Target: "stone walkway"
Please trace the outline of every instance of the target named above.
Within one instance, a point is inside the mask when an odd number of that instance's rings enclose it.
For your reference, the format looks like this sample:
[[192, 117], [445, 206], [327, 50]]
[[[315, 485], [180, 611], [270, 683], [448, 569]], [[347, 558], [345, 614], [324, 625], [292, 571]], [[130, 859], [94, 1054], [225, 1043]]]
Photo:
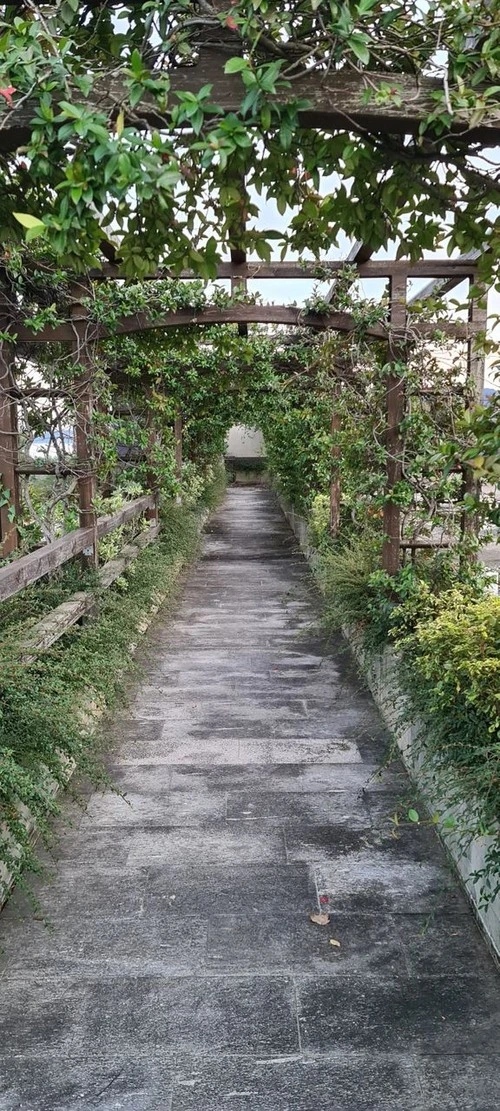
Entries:
[[[191, 573], [175, 619], [156, 620], [145, 651], [146, 677], [114, 723], [113, 777], [129, 801], [113, 794], [91, 796], [87, 813], [62, 835], [55, 882], [40, 890], [54, 929], [49, 933], [38, 920], [17, 921], [14, 903], [1, 916], [0, 937], [7, 951], [0, 988], [0, 1111], [112, 1111], [497, 1111], [500, 1106], [500, 987], [497, 974], [431, 829], [412, 827], [395, 840], [389, 818], [400, 800], [413, 801], [411, 786], [398, 769], [374, 778], [387, 741], [374, 705], [357, 680], [342, 643], [328, 644], [315, 628], [316, 602], [307, 567], [270, 493], [256, 489], [232, 489], [210, 527], [202, 557]], [[308, 921], [319, 901], [332, 918], [324, 928]]]

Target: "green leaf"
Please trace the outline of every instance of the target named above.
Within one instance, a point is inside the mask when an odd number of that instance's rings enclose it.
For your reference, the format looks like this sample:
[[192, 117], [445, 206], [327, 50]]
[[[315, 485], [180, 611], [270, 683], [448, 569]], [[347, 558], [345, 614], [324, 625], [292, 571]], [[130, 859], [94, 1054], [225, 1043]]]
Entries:
[[30, 214], [25, 213], [13, 212], [14, 218], [24, 227], [28, 229], [34, 229], [36, 228], [44, 230], [45, 226], [42, 220]]
[[418, 812], [414, 809], [410, 808], [407, 815], [409, 820], [412, 822], [417, 823], [420, 821], [420, 817]]
[[43, 225], [30, 228], [26, 230], [26, 234], [25, 236], [26, 242], [30, 242], [41, 235], [43, 235], [47, 230], [46, 226], [42, 224]]
[[224, 68], [224, 72], [227, 74], [231, 74], [240, 72], [248, 67], [249, 64], [247, 59], [240, 57], [233, 57], [227, 61]]
[[131, 69], [137, 80], [143, 75], [144, 69], [143, 61], [139, 52], [137, 49], [134, 49], [131, 56], [130, 61]]
[[348, 45], [357, 58], [365, 65], [369, 63], [370, 59], [370, 53], [365, 41], [360, 38], [354, 37], [348, 40]]
[[81, 108], [66, 101], [60, 101], [58, 106], [63, 116], [68, 117], [74, 119], [82, 119], [83, 110]]

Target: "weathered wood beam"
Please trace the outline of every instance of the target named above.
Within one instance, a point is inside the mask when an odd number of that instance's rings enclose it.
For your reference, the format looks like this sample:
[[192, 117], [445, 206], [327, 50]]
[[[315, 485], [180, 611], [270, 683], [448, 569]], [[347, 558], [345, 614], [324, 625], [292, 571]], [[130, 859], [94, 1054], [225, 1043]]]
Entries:
[[[92, 345], [89, 341], [89, 332], [88, 309], [76, 300], [70, 307], [71, 327], [73, 333], [72, 348], [75, 364], [80, 367], [77, 379], [77, 401], [75, 409], [75, 424], [74, 428], [76, 456], [78, 465], [78, 486], [79, 520], [81, 530], [95, 526], [96, 516], [94, 505], [95, 481], [93, 463], [92, 433], [93, 425], [93, 385], [94, 367]], [[98, 553], [97, 538], [94, 537], [93, 543], [82, 552], [82, 562], [84, 567], [90, 568], [98, 566]]]
[[[0, 556], [6, 557], [12, 554], [18, 547], [18, 537], [17, 520], [20, 508], [19, 481], [16, 469], [18, 446], [18, 436], [16, 404], [11, 395], [12, 377], [12, 363], [13, 349], [12, 345], [2, 340], [0, 344]], [[14, 519], [10, 520], [13, 513]]]
[[[408, 305], [412, 305], [416, 302], [422, 301], [430, 297], [441, 296], [459, 286], [466, 276], [458, 274], [454, 275], [450, 272], [450, 276], [436, 276], [421, 290], [417, 293], [414, 293], [408, 301]], [[461, 265], [470, 263], [476, 264], [481, 255], [481, 250], [472, 250], [466, 253], [456, 260], [449, 260], [450, 262], [454, 261]]]
[[116, 558], [106, 563], [98, 573], [97, 579], [98, 587], [97, 591], [85, 591], [77, 592], [53, 610], [34, 626], [30, 630], [28, 636], [22, 645], [22, 662], [26, 664], [31, 663], [39, 653], [45, 651], [85, 615], [93, 611], [99, 600], [99, 591], [110, 587], [129, 565], [159, 534], [159, 525], [155, 522], [129, 544], [123, 547]]
[[[95, 324], [95, 337], [101, 339], [117, 334], [131, 334], [145, 331], [186, 326], [210, 326], [216, 324], [247, 323], [276, 324], [305, 327], [320, 330], [329, 329], [347, 333], [360, 331], [359, 325], [351, 314], [340, 312], [317, 314], [292, 306], [241, 304], [222, 308], [211, 306], [198, 310], [184, 309], [174, 311], [153, 319], [143, 312], [124, 317], [111, 329]], [[15, 326], [18, 343], [71, 342], [74, 334], [71, 324], [62, 324], [54, 327], [48, 326], [33, 336], [28, 328]], [[412, 335], [417, 336], [432, 336], [436, 330], [456, 338], [467, 338], [470, 333], [468, 326], [462, 323], [430, 324], [426, 322], [412, 324]], [[385, 324], [374, 324], [364, 330], [363, 335], [374, 338], [387, 339], [389, 332]]]
[[[470, 409], [483, 401], [485, 373], [485, 354], [477, 342], [478, 333], [486, 333], [487, 323], [487, 291], [484, 291], [484, 297], [470, 299], [468, 309], [468, 320], [474, 332], [467, 345], [467, 386], [471, 396]], [[481, 485], [471, 467], [464, 465], [462, 469], [462, 484], [461, 491], [463, 499], [468, 495], [477, 498], [480, 493]], [[472, 539], [476, 532], [478, 520], [476, 512], [464, 507], [461, 516], [460, 531], [462, 540]], [[476, 559], [477, 553], [472, 551], [461, 556], [462, 561]]]
[[[386, 439], [387, 460], [386, 465], [386, 499], [383, 510], [384, 541], [382, 551], [382, 569], [392, 576], [399, 570], [401, 530], [401, 510], [397, 500], [391, 500], [391, 494], [401, 480], [402, 474], [402, 455], [403, 447], [401, 425], [404, 416], [405, 386], [403, 375], [397, 364], [404, 362], [406, 353], [403, 343], [391, 341], [390, 346], [390, 357], [393, 365], [386, 381], [386, 416], [387, 420]], [[406, 277], [391, 278], [390, 287], [390, 322], [400, 333], [404, 332], [406, 321], [407, 307], [406, 303], [407, 291]]]
[[74, 395], [67, 389], [65, 390], [57, 388], [52, 389], [49, 387], [29, 387], [25, 388], [14, 385], [9, 390], [9, 396], [14, 400], [41, 400], [45, 399], [49, 400], [74, 398]]
[[48, 462], [43, 464], [31, 463], [21, 463], [16, 465], [15, 470], [17, 474], [25, 476], [34, 476], [38, 475], [43, 476], [66, 477], [70, 475], [75, 476], [78, 472], [78, 466], [63, 465]]
[[122, 527], [130, 521], [144, 514], [149, 510], [154, 508], [154, 497], [151, 493], [142, 496], [127, 503], [119, 510], [113, 514], [103, 516], [97, 519], [96, 526], [97, 535], [99, 539], [113, 531], [118, 527]]
[[177, 504], [182, 504], [182, 493], [181, 495], [182, 483], [183, 455], [183, 420], [181, 411], [178, 411], [174, 423], [174, 439], [175, 461], [175, 476], [179, 489], [176, 499]]
[[[221, 279], [241, 278], [254, 279], [294, 279], [301, 278], [320, 279], [340, 273], [346, 266], [346, 261], [297, 262], [293, 261], [278, 261], [270, 263], [250, 261], [243, 265], [227, 262], [220, 263], [217, 268], [216, 278]], [[475, 263], [465, 255], [460, 259], [441, 258], [412, 261], [408, 260], [375, 260], [357, 264], [359, 277], [368, 278], [389, 277], [394, 274], [407, 273], [409, 278], [422, 277], [455, 277], [463, 280], [475, 272]], [[192, 280], [200, 277], [194, 270], [186, 269], [177, 274], [167, 268], [162, 268], [140, 279], [144, 280]], [[89, 271], [89, 276], [96, 281], [124, 279], [123, 271], [116, 265], [103, 264], [102, 269]]]
[[[373, 254], [373, 248], [369, 246], [362, 241], [356, 241], [351, 249], [343, 265], [345, 266], [352, 265], [356, 265], [368, 262]], [[325, 297], [326, 302], [332, 304], [335, 300], [338, 293], [341, 287], [342, 279], [339, 278], [334, 281]], [[349, 282], [349, 286], [354, 283]]]
[[78, 554], [93, 541], [94, 529], [76, 529], [48, 545], [16, 560], [0, 569], [0, 602], [4, 601], [35, 581], [52, 572]]
[[[301, 127], [330, 130], [367, 131], [371, 133], [417, 134], [423, 121], [436, 109], [436, 94], [444, 92], [443, 84], [439, 79], [416, 77], [410, 74], [382, 73], [345, 69], [336, 73], [314, 70], [295, 79], [290, 89], [280, 90], [273, 96], [277, 103], [284, 104], [296, 99], [306, 100], [309, 106], [299, 114]], [[171, 86], [170, 103], [177, 103], [175, 92], [197, 92], [208, 83], [212, 86], [212, 101], [222, 113], [238, 112], [245, 92], [240, 76], [223, 74], [229, 52], [207, 46], [202, 49], [198, 64], [173, 68], [169, 72]], [[500, 120], [496, 106], [492, 104], [479, 126], [469, 128], [470, 114], [465, 110], [456, 113], [450, 132], [459, 134], [462, 151], [467, 141], [496, 146], [500, 138]], [[29, 143], [34, 105], [28, 101], [11, 110], [0, 133], [0, 152], [11, 152]], [[110, 77], [97, 82], [88, 99], [81, 98], [82, 102], [112, 117], [128, 102], [127, 90], [121, 82]], [[161, 111], [152, 97], [146, 94], [141, 101], [125, 118], [126, 124], [142, 129], [161, 129], [167, 127], [170, 113]], [[377, 91], [394, 88], [396, 94], [391, 103], [377, 104]]]
[[96, 521], [96, 530], [89, 528], [74, 530], [51, 543], [14, 561], [0, 569], [0, 602], [4, 601], [35, 581], [52, 572], [91, 545], [96, 531], [99, 538], [105, 535], [136, 517], [140, 516], [154, 504], [154, 500], [149, 494], [127, 504], [114, 514], [101, 517]]

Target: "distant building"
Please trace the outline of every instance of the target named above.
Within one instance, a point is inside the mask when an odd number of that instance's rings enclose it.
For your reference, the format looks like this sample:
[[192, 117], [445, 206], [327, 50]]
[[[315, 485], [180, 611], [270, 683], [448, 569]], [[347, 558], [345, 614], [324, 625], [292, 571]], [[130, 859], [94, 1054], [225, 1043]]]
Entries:
[[226, 443], [225, 454], [225, 461], [230, 481], [240, 484], [259, 484], [267, 480], [267, 467], [265, 447], [263, 436], [260, 430], [242, 425], [235, 425], [230, 429]]

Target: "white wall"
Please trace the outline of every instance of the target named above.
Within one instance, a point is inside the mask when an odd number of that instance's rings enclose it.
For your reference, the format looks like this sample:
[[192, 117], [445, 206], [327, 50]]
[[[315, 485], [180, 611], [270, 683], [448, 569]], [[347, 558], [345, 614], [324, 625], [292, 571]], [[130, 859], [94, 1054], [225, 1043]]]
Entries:
[[242, 458], [260, 458], [265, 456], [265, 450], [263, 437], [261, 431], [257, 429], [252, 429], [242, 425], [235, 425], [230, 430], [227, 439], [225, 453], [231, 457]]

